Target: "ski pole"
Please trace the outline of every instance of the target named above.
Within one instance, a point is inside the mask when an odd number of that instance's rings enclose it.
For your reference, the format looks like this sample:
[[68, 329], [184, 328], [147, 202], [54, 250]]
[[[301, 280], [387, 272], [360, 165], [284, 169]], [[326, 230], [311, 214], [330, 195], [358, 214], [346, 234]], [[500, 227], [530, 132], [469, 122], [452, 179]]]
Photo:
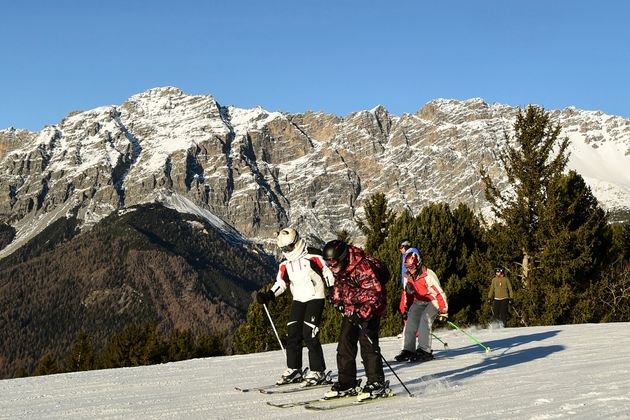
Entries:
[[527, 327], [528, 327], [528, 325], [524, 320], [524, 319], [516, 309], [513, 305], [510, 305], [514, 311], [517, 316], [523, 324]]
[[445, 348], [448, 348], [448, 344], [442, 340], [437, 336], [433, 333], [432, 332], [432, 336], [444, 345]]
[[491, 348], [484, 345], [472, 335], [464, 331], [459, 327], [451, 321], [447, 321], [449, 325], [465, 334], [467, 336], [476, 343], [480, 346], [485, 349], [486, 352], [490, 352]]
[[281, 348], [283, 351], [286, 358], [286, 351], [283, 346], [279, 337], [278, 333], [274, 324], [271, 317], [266, 304], [264, 303], [263, 302], [263, 306], [276, 336]]
[[365, 336], [372, 347], [372, 350], [380, 356], [381, 358], [392, 372], [397, 379], [407, 392], [411, 398], [412, 397], [414, 396], [409, 390], [402, 380], [399, 377], [396, 373], [391, 366], [380, 352], [381, 351], [377, 351], [375, 347], [373, 342], [365, 330], [361, 325], [358, 325], [359, 328], [361, 332]]

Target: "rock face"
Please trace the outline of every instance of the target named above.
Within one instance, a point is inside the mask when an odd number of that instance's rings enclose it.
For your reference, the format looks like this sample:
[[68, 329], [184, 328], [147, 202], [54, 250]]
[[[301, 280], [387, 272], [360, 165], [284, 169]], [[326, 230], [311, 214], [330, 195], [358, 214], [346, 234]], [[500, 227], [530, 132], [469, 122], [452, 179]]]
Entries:
[[[489, 105], [480, 100], [433, 100], [416, 113], [393, 116], [382, 106], [341, 117], [322, 113], [291, 114], [221, 106], [210, 96], [190, 96], [173, 87], [152, 89], [134, 96], [120, 106], [103, 107], [66, 116], [60, 123], [36, 133], [12, 129], [0, 130], [0, 221], [16, 228], [15, 240], [0, 253], [0, 258], [6, 256], [44, 225], [77, 206], [83, 227], [90, 226], [115, 210], [147, 202], [186, 202], [197, 211], [209, 211], [237, 229], [242, 235], [257, 242], [270, 243], [273, 231], [290, 224], [307, 236], [329, 241], [337, 230], [346, 229], [359, 237], [353, 218], [362, 214], [362, 201], [375, 192], [384, 192], [397, 211], [407, 208], [416, 214], [427, 202], [465, 203], [480, 213], [487, 207], [478, 170], [484, 165], [497, 179], [502, 177], [496, 157], [503, 144], [504, 131], [510, 134], [517, 109], [504, 105]], [[611, 209], [630, 208], [630, 156], [630, 119], [570, 108], [551, 113], [571, 141], [570, 167], [582, 174], [604, 206]]]

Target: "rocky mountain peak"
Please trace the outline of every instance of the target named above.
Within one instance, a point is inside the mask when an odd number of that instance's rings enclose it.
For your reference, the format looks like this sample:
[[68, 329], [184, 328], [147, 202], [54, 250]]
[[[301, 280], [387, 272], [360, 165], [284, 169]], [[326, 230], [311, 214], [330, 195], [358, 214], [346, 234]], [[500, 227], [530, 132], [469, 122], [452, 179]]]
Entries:
[[[228, 223], [245, 236], [257, 242], [272, 243], [272, 231], [289, 224], [298, 228], [307, 236], [329, 241], [338, 229], [346, 229], [359, 237], [354, 220], [362, 214], [362, 201], [375, 192], [384, 192], [395, 210], [409, 209], [415, 213], [428, 202], [466, 203], [478, 213], [487, 208], [478, 171], [483, 164], [495, 176], [502, 176], [496, 157], [505, 132], [511, 132], [517, 108], [499, 104], [486, 104], [480, 97], [467, 100], [435, 99], [414, 114], [392, 115], [382, 105], [342, 117], [320, 112], [290, 113], [222, 106], [210, 95], [188, 95], [175, 87], [160, 87], [133, 96], [124, 103], [71, 114], [58, 123], [35, 133], [12, 129], [0, 131], [0, 188], [6, 193], [0, 197], [0, 221], [12, 225], [17, 232], [14, 241], [0, 255], [7, 255], [42, 227], [76, 207], [84, 229], [116, 210], [149, 202], [186, 202], [190, 211], [207, 212]], [[630, 202], [630, 176], [626, 169], [630, 163], [630, 119], [569, 108], [550, 112], [572, 142], [569, 166], [583, 175], [606, 209], [627, 208]]]

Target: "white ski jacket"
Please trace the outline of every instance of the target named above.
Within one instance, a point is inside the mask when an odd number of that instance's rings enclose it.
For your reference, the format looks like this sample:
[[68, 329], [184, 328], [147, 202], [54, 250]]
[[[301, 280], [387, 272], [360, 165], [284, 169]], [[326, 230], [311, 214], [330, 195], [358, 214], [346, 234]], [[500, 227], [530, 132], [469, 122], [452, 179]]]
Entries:
[[322, 256], [311, 252], [306, 247], [306, 243], [301, 243], [293, 252], [283, 254], [287, 259], [280, 263], [279, 270], [274, 284], [271, 289], [276, 297], [282, 294], [289, 288], [295, 301], [306, 302], [315, 299], [325, 299], [325, 285], [331, 287], [334, 282], [334, 276], [323, 260]]

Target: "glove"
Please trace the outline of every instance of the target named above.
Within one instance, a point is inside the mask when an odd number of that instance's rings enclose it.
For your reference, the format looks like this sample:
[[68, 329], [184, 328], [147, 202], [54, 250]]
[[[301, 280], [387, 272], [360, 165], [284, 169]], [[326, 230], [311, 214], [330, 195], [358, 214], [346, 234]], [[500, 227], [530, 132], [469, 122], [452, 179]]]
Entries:
[[260, 304], [266, 304], [271, 301], [275, 299], [275, 294], [271, 291], [268, 291], [264, 292], [258, 292], [256, 295], [256, 301]]
[[348, 319], [351, 324], [359, 326], [363, 321], [363, 320], [360, 315], [359, 315], [355, 312], [356, 313], [352, 313], [348, 318]]
[[327, 287], [329, 288], [325, 288], [325, 299], [328, 301], [332, 303], [333, 302], [332, 298], [333, 294], [333, 290], [332, 287]]
[[489, 304], [493, 303], [492, 302], [492, 299], [488, 299], [487, 302]]
[[437, 315], [437, 320], [440, 321], [444, 322], [448, 320], [448, 313], [441, 313]]
[[402, 317], [403, 321], [407, 321], [408, 317], [408, 311], [406, 310], [402, 313]]

